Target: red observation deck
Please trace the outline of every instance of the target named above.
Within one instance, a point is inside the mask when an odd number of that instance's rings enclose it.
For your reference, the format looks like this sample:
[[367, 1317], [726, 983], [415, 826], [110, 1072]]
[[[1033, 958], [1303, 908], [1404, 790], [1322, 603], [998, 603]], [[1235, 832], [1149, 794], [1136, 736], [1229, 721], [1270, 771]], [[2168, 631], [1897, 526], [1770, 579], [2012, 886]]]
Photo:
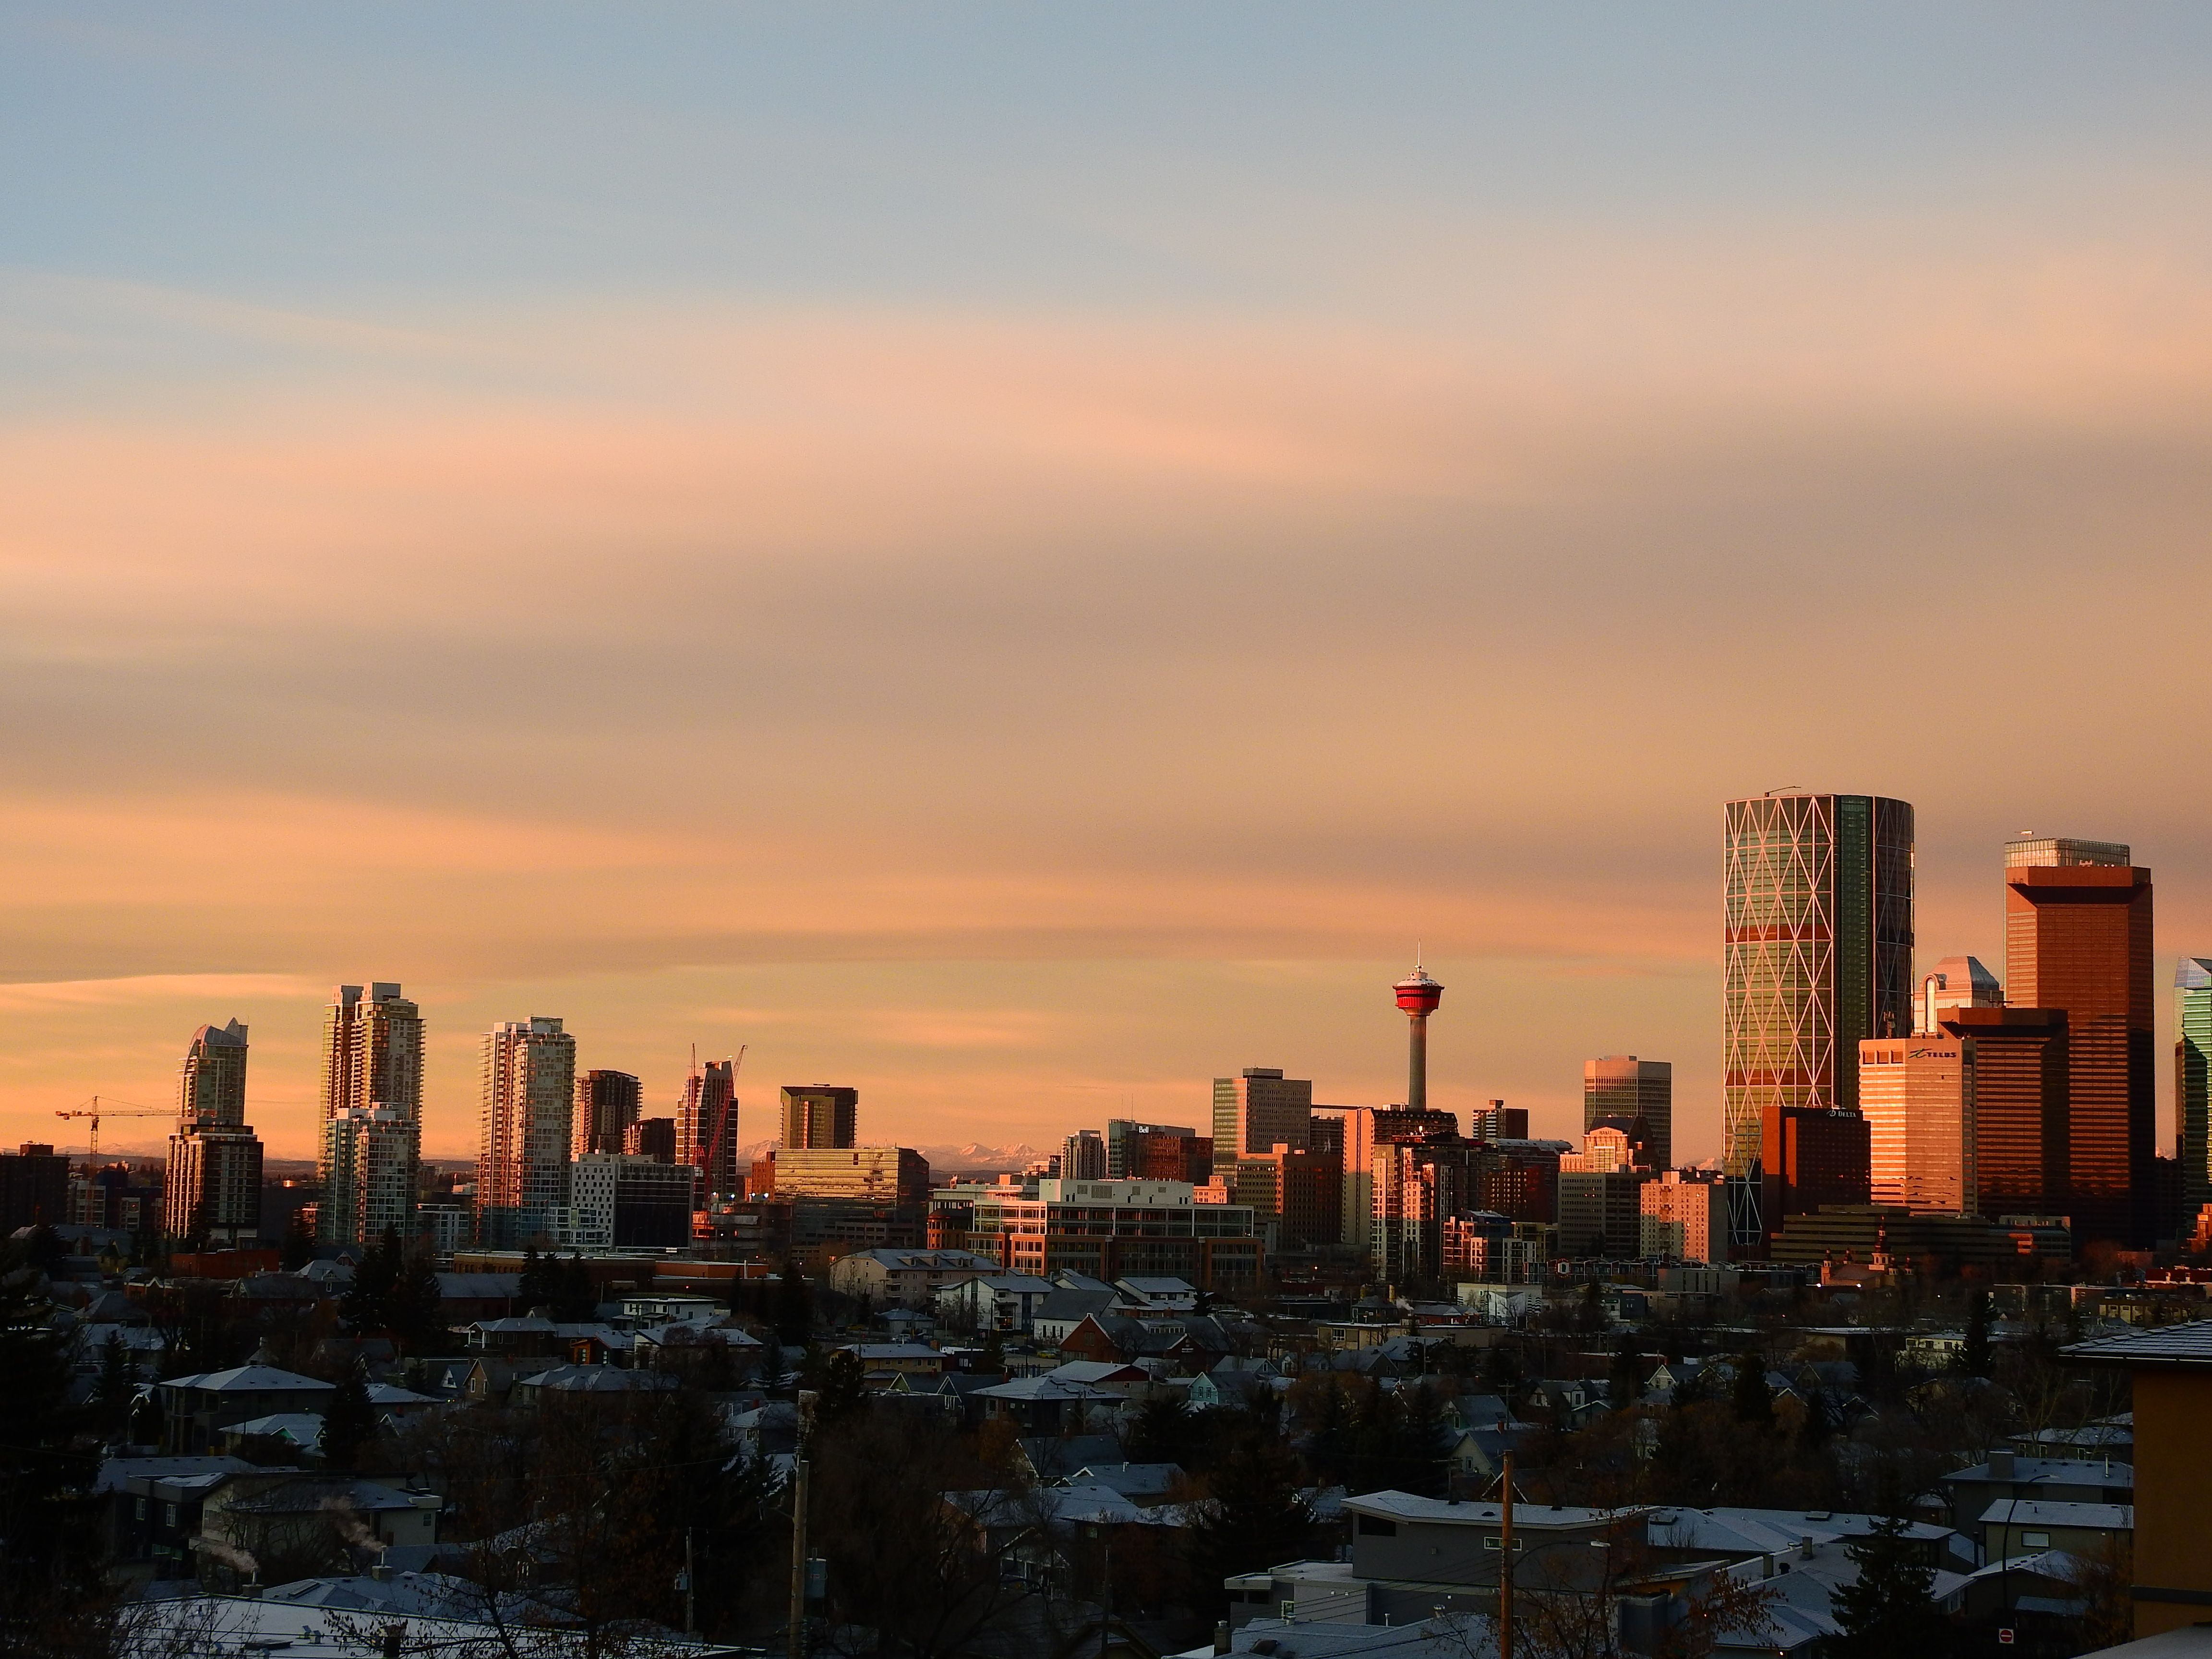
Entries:
[[1418, 966], [1413, 975], [1396, 982], [1394, 988], [1398, 1007], [1410, 1015], [1425, 1015], [1437, 1009], [1444, 987], [1428, 975], [1424, 969]]

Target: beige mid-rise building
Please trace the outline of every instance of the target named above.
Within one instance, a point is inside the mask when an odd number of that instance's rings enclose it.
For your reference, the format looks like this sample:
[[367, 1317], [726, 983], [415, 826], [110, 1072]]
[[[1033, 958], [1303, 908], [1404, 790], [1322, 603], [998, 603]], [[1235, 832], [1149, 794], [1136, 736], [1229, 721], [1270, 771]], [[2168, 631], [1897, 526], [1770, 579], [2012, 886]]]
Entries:
[[1863, 1040], [1858, 1046], [1861, 1115], [1869, 1125], [1870, 1202], [1930, 1214], [1970, 1214], [1978, 1210], [1974, 1124], [1974, 1064], [1972, 1042], [1941, 1034], [1905, 1038]]

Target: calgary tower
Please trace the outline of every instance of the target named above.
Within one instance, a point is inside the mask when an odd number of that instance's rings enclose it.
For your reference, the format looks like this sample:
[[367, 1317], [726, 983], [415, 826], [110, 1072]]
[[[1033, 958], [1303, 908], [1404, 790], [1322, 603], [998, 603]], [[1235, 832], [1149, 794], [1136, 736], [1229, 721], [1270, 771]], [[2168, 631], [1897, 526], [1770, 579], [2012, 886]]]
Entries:
[[1398, 1006], [1408, 1015], [1410, 1022], [1408, 1106], [1416, 1110], [1426, 1108], [1426, 1025], [1428, 1016], [1437, 1008], [1444, 988], [1425, 972], [1417, 954], [1417, 964], [1412, 975], [1396, 982], [1394, 988]]

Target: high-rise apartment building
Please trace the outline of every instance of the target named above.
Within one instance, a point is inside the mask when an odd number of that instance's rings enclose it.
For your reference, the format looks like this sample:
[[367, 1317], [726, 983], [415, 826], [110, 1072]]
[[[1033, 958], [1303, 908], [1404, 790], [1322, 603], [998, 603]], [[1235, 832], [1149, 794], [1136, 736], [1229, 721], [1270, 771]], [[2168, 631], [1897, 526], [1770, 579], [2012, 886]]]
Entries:
[[248, 1029], [234, 1018], [226, 1026], [203, 1025], [194, 1034], [179, 1068], [179, 1121], [235, 1126], [246, 1123], [246, 1066], [249, 1050]]
[[[322, 1129], [317, 1161], [325, 1194], [317, 1208], [317, 1233], [326, 1243], [373, 1243], [386, 1224], [410, 1236], [421, 1135], [423, 1027], [419, 1009], [394, 981], [336, 987], [325, 1023], [322, 1061]], [[360, 1231], [370, 1216], [379, 1218], [373, 1231]], [[374, 1192], [359, 1183], [376, 1182]]]
[[1266, 1154], [1279, 1145], [1304, 1151], [1309, 1146], [1312, 1099], [1311, 1080], [1288, 1079], [1280, 1068], [1247, 1067], [1237, 1077], [1214, 1079], [1212, 1139], [1217, 1171], [1224, 1171], [1230, 1161], [1245, 1154]]
[[1504, 1100], [1492, 1098], [1484, 1107], [1471, 1109], [1468, 1135], [1470, 1139], [1489, 1141], [1527, 1139], [1529, 1134], [1528, 1115], [1527, 1108], [1510, 1108]]
[[2001, 1006], [2005, 998], [1997, 979], [1978, 959], [1970, 956], [1952, 956], [1940, 961], [1921, 977], [1914, 1028], [1915, 1035], [1941, 1035], [1942, 1021], [1951, 1009], [1962, 1006]]
[[326, 1242], [368, 1245], [380, 1241], [387, 1231], [396, 1231], [404, 1242], [414, 1232], [420, 1137], [420, 1122], [391, 1109], [349, 1109], [327, 1121], [324, 1127], [323, 1162], [330, 1175], [316, 1209], [318, 1236]]
[[710, 1195], [740, 1195], [744, 1190], [738, 1146], [738, 1102], [734, 1090], [735, 1060], [726, 1060], [692, 1066], [677, 1114], [677, 1161], [699, 1170], [694, 1196], [702, 1205]]
[[2182, 1191], [2181, 1231], [2187, 1237], [2204, 1206], [2212, 1203], [2212, 958], [2183, 957], [2178, 964], [2175, 981], [2176, 1032], [2174, 1085], [2178, 1156]]
[[246, 1069], [249, 1049], [247, 1028], [234, 1018], [224, 1028], [204, 1024], [195, 1032], [179, 1070], [178, 1127], [170, 1137], [164, 1173], [164, 1228], [173, 1237], [209, 1244], [229, 1244], [258, 1240], [263, 1146], [246, 1121]]
[[1641, 1148], [1640, 1162], [1659, 1170], [1671, 1167], [1672, 1066], [1669, 1061], [1642, 1060], [1634, 1055], [1607, 1055], [1584, 1062], [1584, 1132], [1609, 1119], [1629, 1125], [1631, 1137]]
[[2068, 1204], [2076, 1243], [2106, 1239], [2132, 1248], [2149, 1248], [2154, 1231], [2154, 1054], [2152, 948], [2153, 891], [2150, 870], [2133, 865], [2126, 845], [2032, 836], [2006, 844], [2006, 1000], [2012, 1005], [2065, 1011], [2068, 1036]]
[[1972, 1040], [1940, 1033], [1863, 1041], [1860, 1046], [1860, 1109], [1868, 1126], [1869, 1146], [1869, 1200], [1876, 1206], [1906, 1208], [1916, 1213], [1974, 1213], [1978, 1201], [1975, 1054]]
[[[1791, 1169], [1825, 1167], [1827, 1154], [1846, 1149], [1852, 1130], [1800, 1123], [1805, 1114], [1858, 1111], [1858, 1041], [1908, 1034], [1912, 1028], [1913, 810], [1908, 803], [1881, 797], [1779, 792], [1728, 803], [1724, 817], [1723, 1057], [1723, 1166], [1730, 1182], [1732, 1245], [1755, 1252], [1781, 1221], [1765, 1209], [1812, 1207], [1813, 1197], [1792, 1188]], [[1792, 1158], [1785, 1137], [1820, 1157]]]
[[649, 1158], [663, 1164], [677, 1164], [678, 1138], [676, 1120], [671, 1116], [637, 1120], [625, 1130], [622, 1151], [628, 1156]]
[[423, 1027], [418, 1006], [404, 998], [398, 982], [373, 982], [368, 986], [336, 987], [324, 1027], [321, 1103], [324, 1120], [351, 1109], [389, 1109], [420, 1121], [422, 1105]]
[[1972, 1082], [1972, 1176], [1975, 1194], [1970, 1212], [1992, 1218], [2008, 1214], [2056, 1215], [2067, 1213], [2069, 1170], [2069, 1025], [2065, 1010], [1972, 1005], [1953, 1007], [1942, 1019], [1942, 1035], [1960, 1040]]
[[558, 1239], [568, 1225], [568, 1170], [574, 1095], [574, 1040], [557, 1018], [536, 1017], [495, 1025], [483, 1040], [477, 1200], [479, 1242], [494, 1248]]
[[594, 1154], [623, 1154], [629, 1130], [638, 1120], [641, 1104], [641, 1083], [636, 1076], [618, 1071], [595, 1069], [584, 1072], [578, 1077], [572, 1128], [572, 1159]]
[[1106, 1143], [1097, 1131], [1085, 1129], [1065, 1138], [1060, 1157], [1060, 1179], [1096, 1181], [1107, 1179]]
[[779, 1146], [796, 1150], [850, 1149], [857, 1143], [857, 1089], [829, 1085], [785, 1085], [781, 1091], [781, 1127]]
[[1698, 1172], [1667, 1169], [1639, 1188], [1640, 1230], [1639, 1254], [1645, 1257], [1692, 1262], [1715, 1262], [1727, 1260], [1727, 1211], [1724, 1183]]

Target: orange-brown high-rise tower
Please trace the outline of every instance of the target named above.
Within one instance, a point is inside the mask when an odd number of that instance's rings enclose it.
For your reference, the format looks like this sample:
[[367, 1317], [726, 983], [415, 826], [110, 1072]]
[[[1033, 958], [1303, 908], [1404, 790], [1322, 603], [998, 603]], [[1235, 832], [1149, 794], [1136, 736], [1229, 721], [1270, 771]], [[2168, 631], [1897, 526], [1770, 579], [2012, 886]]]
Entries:
[[1443, 987], [1428, 975], [1418, 960], [1413, 974], [1396, 982], [1394, 988], [1398, 1006], [1410, 1017], [1408, 1107], [1417, 1110], [1426, 1107], [1426, 1019], [1439, 1006]]
[[2129, 846], [2031, 836], [2008, 843], [2006, 850], [2007, 1004], [2066, 1012], [2068, 1202], [2076, 1243], [2100, 1239], [2148, 1249], [2154, 1229], [2154, 1087], [2151, 872], [2133, 865]]

